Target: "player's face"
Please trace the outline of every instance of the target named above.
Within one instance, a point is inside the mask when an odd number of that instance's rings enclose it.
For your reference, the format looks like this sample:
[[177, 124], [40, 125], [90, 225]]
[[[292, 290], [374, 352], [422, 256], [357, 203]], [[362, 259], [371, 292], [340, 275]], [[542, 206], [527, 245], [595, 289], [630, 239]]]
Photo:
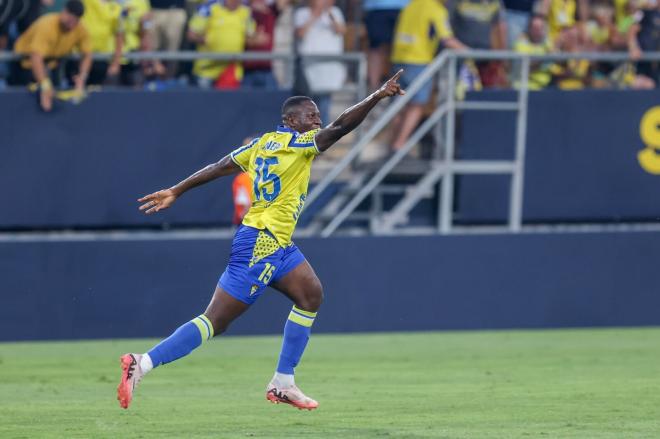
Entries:
[[290, 127], [299, 132], [306, 132], [321, 127], [321, 120], [320, 113], [315, 103], [311, 101], [307, 101], [300, 104], [297, 112], [293, 113], [290, 122]]

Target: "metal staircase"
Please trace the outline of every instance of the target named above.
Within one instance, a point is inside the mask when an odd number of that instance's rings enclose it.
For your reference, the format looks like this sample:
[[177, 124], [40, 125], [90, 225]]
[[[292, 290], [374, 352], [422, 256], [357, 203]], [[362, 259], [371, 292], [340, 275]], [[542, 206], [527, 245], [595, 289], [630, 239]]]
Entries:
[[[508, 230], [519, 231], [521, 227], [522, 199], [528, 92], [527, 85], [530, 62], [528, 57], [522, 58], [520, 65], [521, 86], [517, 91], [517, 100], [510, 102], [456, 101], [455, 94], [459, 61], [467, 57], [457, 52], [443, 51], [411, 85], [404, 96], [397, 98], [372, 125], [361, 135], [356, 143], [310, 192], [306, 207], [318, 200], [320, 195], [351, 165], [356, 169], [348, 183], [317, 213], [303, 233], [327, 237], [338, 231], [343, 225], [361, 223], [363, 228], [374, 234], [400, 233], [412, 228], [409, 219], [411, 210], [423, 200], [437, 200], [437, 216], [434, 227], [426, 227], [428, 232], [448, 234], [455, 230], [453, 219], [454, 179], [456, 175], [473, 174], [510, 174], [511, 180]], [[455, 160], [455, 128], [456, 114], [458, 110], [517, 111], [515, 156], [509, 161]], [[444, 90], [436, 108], [414, 132], [404, 146], [375, 169], [361, 169], [355, 164], [364, 148], [388, 125], [410, 100], [425, 82], [430, 80], [438, 81], [440, 90]], [[435, 134], [435, 153], [433, 158], [418, 163], [407, 171], [408, 181], [391, 183], [392, 177], [404, 172], [410, 152], [426, 134], [431, 132]], [[488, 51], [470, 51], [469, 59], [501, 59], [502, 53]], [[398, 196], [392, 208], [384, 210], [383, 196]]]

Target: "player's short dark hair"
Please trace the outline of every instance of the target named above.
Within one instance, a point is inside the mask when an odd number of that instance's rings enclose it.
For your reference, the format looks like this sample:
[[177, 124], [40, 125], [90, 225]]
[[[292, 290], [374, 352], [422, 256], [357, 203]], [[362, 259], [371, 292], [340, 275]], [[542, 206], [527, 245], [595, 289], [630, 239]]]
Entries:
[[287, 98], [284, 102], [282, 106], [282, 117], [284, 117], [294, 110], [302, 103], [308, 101], [313, 102], [312, 98], [305, 96], [294, 96]]
[[71, 14], [79, 18], [83, 16], [85, 8], [81, 0], [68, 0], [65, 5], [64, 9]]

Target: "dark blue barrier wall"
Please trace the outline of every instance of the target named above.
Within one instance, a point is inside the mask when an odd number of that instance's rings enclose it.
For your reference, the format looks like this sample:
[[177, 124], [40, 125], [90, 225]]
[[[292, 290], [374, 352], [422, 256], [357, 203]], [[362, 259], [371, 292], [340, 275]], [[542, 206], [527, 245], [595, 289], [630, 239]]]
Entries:
[[[325, 286], [326, 299], [315, 325], [315, 331], [375, 331], [628, 325], [660, 325], [660, 279], [657, 275], [660, 244], [660, 233], [640, 233], [464, 236], [450, 237], [362, 238], [305, 239], [297, 242], [317, 271]], [[1, 340], [163, 336], [184, 321], [202, 312], [225, 264], [230, 246], [229, 240], [150, 240], [134, 241], [0, 243], [0, 336]], [[269, 290], [229, 332], [235, 334], [280, 333], [290, 304], [278, 294]]]
[[281, 104], [288, 94], [281, 92], [212, 92], [176, 91], [160, 93], [130, 91], [96, 92], [80, 105], [63, 104], [52, 114], [39, 113], [33, 96], [23, 92], [3, 93], [0, 97], [0, 186], [8, 189], [0, 192], [0, 228], [17, 227], [27, 228], [80, 226], [89, 227], [109, 227], [119, 225], [194, 224], [230, 224], [232, 211], [230, 179], [199, 189], [181, 199], [180, 208], [165, 212], [162, 218], [145, 217], [136, 210], [136, 197], [171, 185], [207, 164], [218, 160], [234, 148], [248, 135], [273, 129], [280, 121]]
[[[622, 220], [653, 219], [660, 217], [660, 204], [653, 202], [660, 192], [660, 175], [647, 172], [638, 162], [638, 153], [648, 147], [651, 156], [660, 146], [660, 91], [614, 91], [592, 90], [576, 92], [547, 91], [530, 93], [525, 168], [524, 219], [528, 221]], [[515, 114], [505, 112], [465, 111], [460, 119], [458, 148], [461, 158], [508, 159], [513, 157], [515, 133]], [[509, 176], [470, 176], [461, 178], [458, 196], [459, 218], [465, 222], [479, 222], [502, 221], [507, 217], [509, 197]], [[655, 107], [654, 122], [645, 143], [640, 134], [640, 122], [645, 114], [650, 115]], [[513, 93], [474, 94], [471, 99], [514, 100]], [[656, 171], [660, 172], [660, 157], [657, 157]]]
[[[25, 93], [2, 93], [0, 106], [0, 187], [9, 188], [0, 192], [0, 228], [154, 226], [163, 222], [175, 225], [200, 225], [229, 224], [231, 215], [230, 180], [222, 181], [187, 194], [176, 208], [158, 217], [145, 217], [137, 212], [135, 199], [142, 194], [171, 185], [202, 166], [223, 156], [249, 134], [272, 129], [279, 122], [279, 109], [285, 93], [216, 92], [212, 93], [189, 91], [161, 93], [121, 92], [97, 92], [80, 106], [64, 105], [52, 115], [38, 112], [33, 97]], [[660, 203], [652, 202], [660, 191], [660, 175], [644, 171], [638, 161], [638, 153], [647, 146], [650, 154], [660, 147], [660, 109], [658, 120], [646, 142], [640, 137], [640, 122], [644, 114], [660, 103], [660, 91], [631, 91], [531, 92], [525, 182], [524, 215], [526, 221], [653, 219], [660, 217]], [[512, 156], [515, 129], [513, 113], [500, 112], [466, 111], [459, 120], [459, 155], [464, 158], [503, 159]], [[458, 187], [458, 220], [465, 222], [503, 221], [508, 211], [508, 176], [473, 176], [462, 178]], [[479, 93], [478, 99], [512, 99], [510, 92]]]

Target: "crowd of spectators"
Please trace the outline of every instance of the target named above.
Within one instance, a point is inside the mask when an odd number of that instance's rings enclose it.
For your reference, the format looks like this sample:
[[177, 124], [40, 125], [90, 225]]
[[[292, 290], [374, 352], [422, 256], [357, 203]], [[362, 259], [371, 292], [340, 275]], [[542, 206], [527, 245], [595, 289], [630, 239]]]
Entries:
[[[534, 89], [553, 87], [568, 89], [587, 87], [652, 88], [660, 82], [658, 63], [637, 61], [645, 51], [660, 51], [660, 0], [345, 0], [336, 6], [335, 0], [69, 0], [64, 4], [53, 4], [59, 0], [8, 0], [0, 4], [0, 49], [22, 55], [19, 61], [0, 64], [0, 84], [23, 85], [34, 83], [44, 96], [42, 106], [47, 107], [53, 85], [82, 88], [87, 84], [117, 84], [140, 87], [156, 81], [223, 89], [243, 87], [273, 89], [292, 83], [291, 70], [269, 60], [247, 62], [198, 60], [193, 63], [155, 60], [129, 61], [123, 54], [135, 51], [161, 51], [196, 50], [204, 52], [240, 53], [248, 51], [271, 51], [304, 54], [340, 54], [345, 50], [364, 50], [368, 57], [368, 86], [374, 90], [393, 69], [405, 67], [404, 86], [410, 83], [441, 49], [500, 49], [532, 54], [546, 54], [554, 52], [615, 51], [629, 53], [629, 62], [609, 63], [584, 60], [533, 63], [529, 85]], [[346, 64], [336, 61], [303, 61], [299, 71], [308, 90], [319, 102], [320, 110], [327, 118], [330, 93], [342, 88], [347, 76]], [[515, 86], [518, 80], [510, 62], [478, 61], [464, 63], [458, 76], [466, 89]], [[425, 88], [417, 94], [399, 122], [401, 138], [418, 122], [423, 107], [428, 101], [432, 90]], [[80, 53], [80, 61], [60, 61], [66, 55]], [[106, 54], [106, 59], [91, 61], [90, 54]]]

